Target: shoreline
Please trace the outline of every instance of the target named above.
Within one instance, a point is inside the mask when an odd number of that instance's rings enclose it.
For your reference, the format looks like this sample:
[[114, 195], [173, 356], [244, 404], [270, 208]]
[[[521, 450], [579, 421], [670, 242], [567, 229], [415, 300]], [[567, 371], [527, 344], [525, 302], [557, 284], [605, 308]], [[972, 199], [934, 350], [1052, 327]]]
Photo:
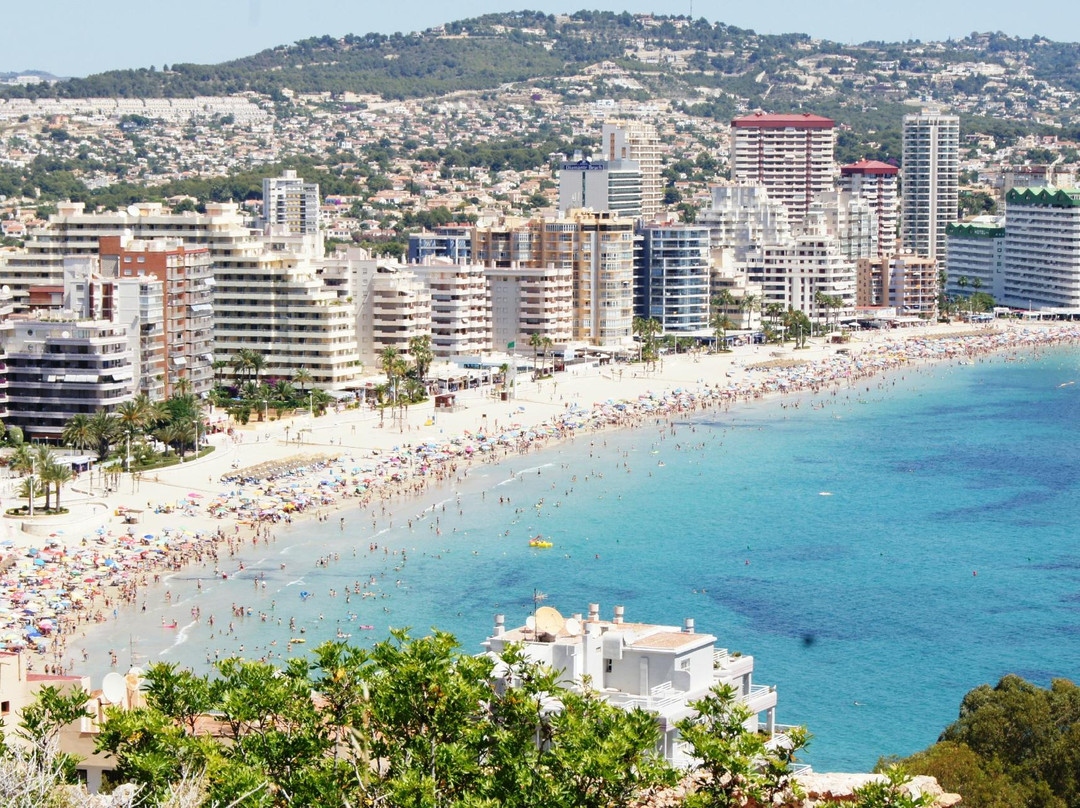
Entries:
[[[614, 428], [646, 426], [684, 416], [796, 393], [822, 394], [910, 365], [943, 360], [969, 360], [980, 355], [1078, 343], [1080, 328], [1013, 328], [973, 332], [967, 325], [965, 334], [884, 335], [893, 339], [847, 345], [849, 354], [838, 354], [835, 346], [821, 346], [805, 352], [783, 351], [785, 357], [810, 361], [785, 367], [749, 368], [750, 359], [767, 360], [767, 352], [743, 351], [671, 362], [666, 373], [628, 378], [615, 367], [610, 375], [559, 378], [539, 385], [508, 404], [479, 402], [504, 427], [479, 433], [466, 428], [469, 412], [429, 415], [423, 427], [402, 424], [391, 438], [369, 419], [331, 416], [327, 425], [311, 427], [328, 433], [328, 444], [286, 443], [269, 440], [282, 424], [256, 425], [254, 445], [240, 438], [228, 440], [206, 460], [170, 469], [167, 482], [132, 482], [132, 495], [114, 495], [109, 511], [145, 496], [141, 484], [158, 493], [163, 485], [192, 492], [172, 514], [156, 514], [157, 528], [138, 526], [134, 532], [147, 538], [135, 541], [111, 534], [103, 524], [90, 548], [102, 557], [111, 554], [126, 567], [117, 597], [100, 594], [80, 608], [76, 601], [66, 612], [75, 618], [59, 625], [62, 642], [53, 633], [39, 662], [55, 670], [63, 657], [63, 671], [79, 668], [64, 647], [107, 619], [110, 607], [116, 620], [127, 605], [136, 605], [146, 586], [193, 564], [220, 563], [223, 553], [260, 537], [267, 542], [275, 525], [317, 518], [324, 522], [354, 506], [385, 512], [413, 498], [428, 499], [448, 483], [462, 482], [479, 463], [501, 461], [537, 452], [578, 436]], [[335, 463], [286, 476], [286, 497], [298, 483], [308, 502], [292, 508], [272, 484], [223, 482], [231, 468], [218, 475], [216, 497], [212, 470], [209, 476], [211, 490], [180, 484], [196, 480], [198, 473], [240, 460], [244, 445], [257, 447], [256, 455], [282, 462], [298, 452], [336, 454]], [[437, 440], [409, 440], [416, 432], [432, 434], [436, 419], [441, 422]], [[349, 445], [361, 425], [361, 437], [390, 447]], [[64, 551], [79, 552], [78, 538], [63, 535]], [[139, 558], [129, 565], [120, 553], [126, 544]], [[596, 398], [628, 388], [634, 398]], [[700, 375], [695, 386], [678, 377], [688, 370]], [[246, 494], [259, 494], [257, 509], [243, 503]], [[108, 571], [93, 588], [106, 594]], [[188, 530], [177, 529], [179, 513], [191, 514], [181, 518]], [[340, 479], [328, 480], [325, 472], [332, 468]], [[445, 437], [456, 421], [461, 431]], [[45, 563], [65, 564], [63, 555]], [[479, 422], [483, 427], [490, 416], [484, 411]], [[662, 392], [638, 391], [659, 386]]]

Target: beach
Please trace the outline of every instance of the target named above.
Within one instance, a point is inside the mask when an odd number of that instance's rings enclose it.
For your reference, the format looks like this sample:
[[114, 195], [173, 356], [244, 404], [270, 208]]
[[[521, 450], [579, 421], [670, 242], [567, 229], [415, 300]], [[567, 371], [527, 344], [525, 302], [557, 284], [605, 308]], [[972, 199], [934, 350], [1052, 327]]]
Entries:
[[[640, 427], [795, 392], [821, 393], [851, 387], [872, 376], [920, 362], [949, 360], [966, 364], [987, 352], [1032, 351], [1043, 345], [1076, 343], [1080, 330], [1069, 325], [1005, 326], [993, 329], [936, 326], [916, 331], [879, 332], [844, 345], [815, 345], [807, 350], [747, 345], [727, 354], [667, 356], [654, 372], [636, 364], [581, 368], [540, 382], [521, 382], [508, 402], [477, 394], [460, 396], [458, 409], [436, 412], [431, 404], [411, 407], [401, 419], [369, 410], [345, 410], [314, 419], [307, 415], [244, 427], [211, 438], [217, 451], [197, 461], [121, 480], [112, 493], [84, 478], [63, 492], [70, 517], [33, 525], [33, 535], [16, 529], [19, 520], [5, 519], [2, 643], [36, 651], [35, 666], [46, 671], [80, 672], [74, 641], [86, 627], [118, 620], [124, 607], [133, 608], [160, 577], [195, 564], [226, 577], [239, 571], [227, 561], [239, 548], [271, 543], [278, 527], [306, 520], [339, 521], [342, 534], [360, 521], [395, 513], [399, 503], [463, 479], [481, 463], [531, 454], [576, 436], [619, 427]], [[134, 512], [139, 522], [128, 525], [124, 515]]]

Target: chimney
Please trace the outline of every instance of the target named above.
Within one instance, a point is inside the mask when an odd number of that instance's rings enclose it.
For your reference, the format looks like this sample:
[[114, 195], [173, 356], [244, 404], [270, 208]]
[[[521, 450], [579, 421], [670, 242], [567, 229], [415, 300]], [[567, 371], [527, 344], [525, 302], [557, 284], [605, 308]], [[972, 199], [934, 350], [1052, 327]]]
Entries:
[[622, 624], [624, 616], [624, 607], [620, 605], [616, 605], [614, 609], [614, 615], [613, 624]]
[[596, 622], [600, 620], [599, 613], [599, 603], [590, 603], [588, 607], [589, 611], [589, 621]]
[[695, 622], [694, 618], [685, 618], [683, 632], [689, 634], [694, 634]]
[[571, 616], [577, 621], [582, 622], [583, 618], [582, 614], [580, 613], [575, 613]]
[[503, 614], [496, 614], [494, 619], [495, 621], [493, 636], [496, 637], [502, 636], [504, 632], [504, 625], [505, 619]]

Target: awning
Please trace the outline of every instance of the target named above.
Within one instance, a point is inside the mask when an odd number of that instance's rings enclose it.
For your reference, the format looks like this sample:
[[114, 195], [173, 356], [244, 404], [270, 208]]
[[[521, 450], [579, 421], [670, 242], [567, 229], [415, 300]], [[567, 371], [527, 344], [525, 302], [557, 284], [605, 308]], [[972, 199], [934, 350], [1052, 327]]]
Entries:
[[201, 304], [193, 304], [189, 306], [189, 311], [196, 313], [211, 313], [213, 309], [212, 304], [205, 303]]

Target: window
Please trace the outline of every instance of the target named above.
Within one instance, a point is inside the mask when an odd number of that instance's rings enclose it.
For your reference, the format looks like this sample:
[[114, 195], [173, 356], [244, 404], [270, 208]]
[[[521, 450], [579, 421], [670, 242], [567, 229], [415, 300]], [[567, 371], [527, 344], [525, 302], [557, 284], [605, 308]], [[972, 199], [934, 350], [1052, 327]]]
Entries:
[[604, 673], [612, 673], [613, 660], [609, 658], [604, 660]]

